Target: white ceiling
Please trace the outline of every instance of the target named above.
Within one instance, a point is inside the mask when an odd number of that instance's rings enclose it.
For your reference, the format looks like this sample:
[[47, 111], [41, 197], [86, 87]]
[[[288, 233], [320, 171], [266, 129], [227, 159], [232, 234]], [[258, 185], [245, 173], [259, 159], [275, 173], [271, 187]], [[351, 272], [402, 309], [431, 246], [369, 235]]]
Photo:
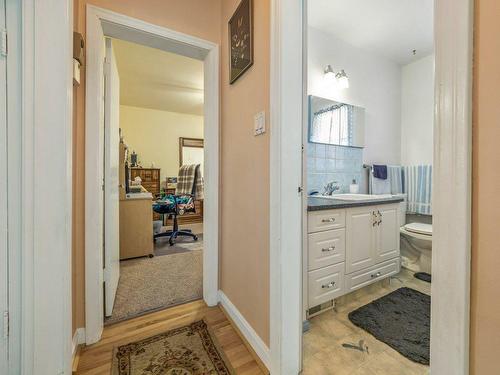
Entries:
[[[308, 22], [310, 26], [332, 35], [356, 47], [374, 52], [399, 64], [404, 65], [433, 53], [433, 0], [310, 0], [308, 10]], [[417, 51], [415, 57], [412, 53], [413, 49]]]
[[203, 62], [198, 60], [121, 40], [114, 39], [113, 43], [120, 79], [120, 104], [167, 111], [199, 115], [203, 115]]

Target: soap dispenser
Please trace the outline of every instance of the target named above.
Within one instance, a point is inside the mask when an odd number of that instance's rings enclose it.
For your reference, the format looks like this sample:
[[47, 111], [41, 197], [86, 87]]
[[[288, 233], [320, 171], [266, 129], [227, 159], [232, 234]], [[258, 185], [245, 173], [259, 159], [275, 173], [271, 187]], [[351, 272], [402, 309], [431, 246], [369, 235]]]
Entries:
[[357, 180], [353, 179], [352, 182], [349, 187], [349, 190], [351, 194], [358, 194], [359, 192], [359, 186], [356, 181]]

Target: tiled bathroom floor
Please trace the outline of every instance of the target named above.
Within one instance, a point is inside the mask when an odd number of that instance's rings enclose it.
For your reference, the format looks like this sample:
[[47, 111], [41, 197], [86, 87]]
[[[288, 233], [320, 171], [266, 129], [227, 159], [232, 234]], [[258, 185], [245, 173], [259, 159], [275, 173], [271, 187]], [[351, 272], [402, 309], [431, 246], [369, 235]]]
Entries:
[[[303, 375], [429, 375], [429, 367], [412, 362], [384, 343], [377, 340], [367, 332], [353, 325], [347, 317], [348, 313], [403, 286], [409, 287], [430, 295], [431, 284], [419, 280], [413, 277], [413, 273], [403, 269], [396, 277], [389, 282], [388, 280], [366, 287], [338, 300], [336, 311], [328, 311], [310, 320], [311, 326], [309, 331], [304, 334], [303, 343]], [[356, 345], [362, 340], [368, 348], [368, 352], [344, 348], [342, 344], [347, 343]]]

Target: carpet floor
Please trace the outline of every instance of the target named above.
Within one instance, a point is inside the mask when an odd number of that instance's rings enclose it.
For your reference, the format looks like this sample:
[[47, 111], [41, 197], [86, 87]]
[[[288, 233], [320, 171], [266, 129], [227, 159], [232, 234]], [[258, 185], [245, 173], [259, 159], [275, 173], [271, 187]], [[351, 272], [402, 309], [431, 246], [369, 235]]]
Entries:
[[192, 238], [186, 237], [178, 237], [175, 242], [173, 246], [170, 246], [168, 237], [161, 238], [161, 237], [157, 239], [154, 245], [154, 252], [155, 256], [171, 255], [174, 254], [183, 253], [195, 250], [203, 250], [203, 234], [197, 233], [198, 239], [196, 242]]
[[165, 256], [157, 256], [153, 258], [141, 258], [122, 261], [120, 268], [120, 278], [112, 316], [105, 319], [105, 325], [114, 323], [154, 311], [202, 298], [203, 286], [203, 262], [201, 250], [193, 250]]

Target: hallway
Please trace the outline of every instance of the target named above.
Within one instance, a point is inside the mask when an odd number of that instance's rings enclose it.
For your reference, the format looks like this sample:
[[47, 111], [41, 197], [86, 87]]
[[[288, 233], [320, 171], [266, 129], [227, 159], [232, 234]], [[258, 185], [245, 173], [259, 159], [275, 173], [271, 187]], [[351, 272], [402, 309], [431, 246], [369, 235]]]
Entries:
[[206, 322], [230, 364], [238, 375], [260, 375], [264, 374], [236, 331], [226, 317], [220, 307], [208, 307], [202, 300], [193, 302], [150, 314], [137, 318], [105, 327], [102, 336], [102, 340], [98, 343], [82, 349], [79, 358], [77, 356], [76, 375], [107, 375], [111, 374], [112, 352], [115, 347], [152, 336], [193, 322], [202, 319]]

